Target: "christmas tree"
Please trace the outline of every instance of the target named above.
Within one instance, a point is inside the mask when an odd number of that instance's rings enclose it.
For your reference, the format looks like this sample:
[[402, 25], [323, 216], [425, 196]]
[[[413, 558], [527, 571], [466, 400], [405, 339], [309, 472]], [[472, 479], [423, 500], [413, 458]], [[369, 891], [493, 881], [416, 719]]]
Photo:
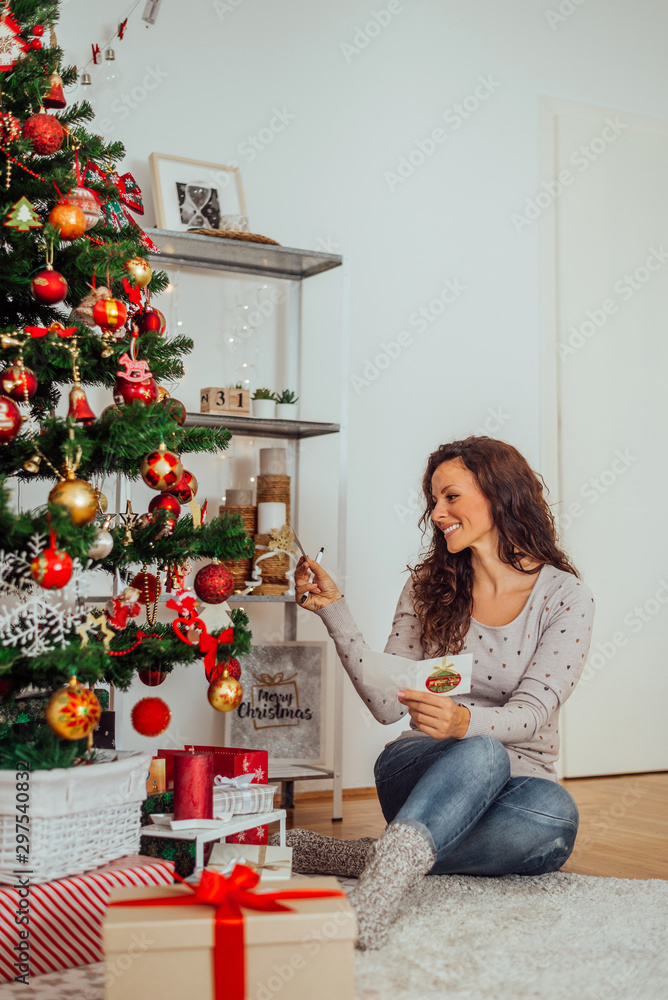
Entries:
[[[92, 687], [103, 682], [127, 689], [137, 672], [145, 679], [204, 658], [212, 706], [227, 709], [240, 694], [235, 657], [250, 648], [246, 614], [235, 609], [225, 628], [209, 632], [198, 614], [198, 599], [219, 604], [232, 590], [232, 578], [222, 561], [249, 557], [253, 548], [239, 517], [229, 514], [206, 523], [194, 499], [194, 478], [183, 468], [182, 454], [220, 451], [228, 445], [228, 430], [184, 426], [185, 408], [159, 385], [183, 376], [183, 358], [194, 346], [185, 336], [170, 336], [153, 299], [168, 283], [167, 273], [151, 270], [146, 254], [158, 252], [129, 211], [142, 212], [141, 193], [130, 174], [115, 171], [125, 152], [121, 142], [106, 142], [87, 127], [95, 115], [87, 101], [67, 105], [62, 88], [76, 82], [77, 69], [64, 65], [54, 29], [58, 16], [58, 0], [16, 0], [0, 14], [0, 151], [6, 158], [0, 201], [2, 253], [0, 257], [0, 495], [0, 719], [0, 768], [28, 760], [32, 767], [65, 766], [84, 753], [100, 712]], [[157, 492], [146, 515], [120, 511], [120, 524], [104, 519], [104, 500], [95, 484], [115, 474], [144, 481]], [[82, 597], [83, 582], [93, 567], [126, 586], [106, 608], [92, 608]], [[11, 500], [17, 481], [38, 480], [44, 487], [43, 507], [17, 513]], [[169, 710], [158, 698], [133, 720], [144, 735], [156, 735], [168, 724]], [[28, 689], [44, 694], [37, 720], [28, 725], [12, 708]], [[157, 623], [157, 576], [164, 571], [175, 623]], [[96, 417], [85, 394], [87, 385], [109, 389], [109, 405]], [[183, 586], [190, 559], [212, 559], [196, 576], [194, 593]], [[146, 607], [147, 623], [137, 616]], [[180, 517], [183, 503], [191, 512]]]

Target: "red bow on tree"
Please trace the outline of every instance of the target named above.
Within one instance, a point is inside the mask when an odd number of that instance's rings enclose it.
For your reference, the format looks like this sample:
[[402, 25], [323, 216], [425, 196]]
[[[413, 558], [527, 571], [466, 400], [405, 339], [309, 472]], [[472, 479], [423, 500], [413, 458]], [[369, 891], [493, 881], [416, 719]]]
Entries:
[[40, 338], [45, 336], [50, 333], [54, 333], [63, 338], [71, 337], [79, 329], [75, 326], [71, 327], [64, 327], [62, 323], [56, 322], [47, 327], [28, 326], [24, 329], [33, 338]]
[[120, 175], [114, 171], [104, 172], [94, 161], [88, 161], [83, 174], [83, 183], [96, 183], [108, 185], [114, 185], [117, 189], [117, 194], [106, 200], [101, 206], [103, 218], [107, 226], [119, 232], [128, 227], [133, 227], [139, 231], [142, 245], [152, 253], [160, 254], [160, 250], [156, 245], [141, 229], [131, 215], [129, 209], [143, 216], [144, 209], [141, 190], [130, 172]]
[[[229, 627], [216, 636], [209, 633], [205, 622], [197, 616], [195, 609], [198, 603], [195, 598], [182, 592], [177, 595], [177, 599], [170, 599], [166, 604], [167, 608], [177, 611], [178, 617], [173, 621], [172, 626], [174, 632], [183, 642], [191, 646], [198, 646], [203, 656], [205, 668], [208, 677], [216, 663], [218, 646], [233, 643], [234, 635], [234, 627]], [[182, 622], [190, 629], [195, 629], [200, 633], [196, 643], [192, 643], [189, 637], [181, 632], [179, 626]]]

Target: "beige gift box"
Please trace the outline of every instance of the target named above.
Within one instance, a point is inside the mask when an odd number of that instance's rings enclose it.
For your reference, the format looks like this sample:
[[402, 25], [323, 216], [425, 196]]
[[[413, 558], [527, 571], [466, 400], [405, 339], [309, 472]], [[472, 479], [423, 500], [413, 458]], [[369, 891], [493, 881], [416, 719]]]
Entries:
[[[292, 912], [270, 913], [243, 908], [245, 941], [246, 995], [249, 1000], [271, 1000], [278, 994], [284, 1000], [355, 1000], [353, 944], [357, 933], [355, 915], [346, 897], [285, 900]], [[109, 907], [102, 927], [105, 964], [106, 1000], [125, 1000], [142, 997], [158, 997], [162, 1000], [183, 1000], [190, 997], [200, 1000], [223, 1000], [214, 996], [214, 909], [210, 906], [175, 906], [163, 907]], [[193, 895], [190, 889], [177, 885], [165, 887], [126, 887], [112, 890], [109, 902], [163, 896]], [[333, 876], [272, 882], [271, 892], [298, 889], [339, 890], [339, 886]], [[219, 958], [227, 966], [235, 959], [229, 954]]]
[[293, 847], [223, 843], [214, 844], [207, 866], [226, 871], [236, 861], [249, 867], [260, 875], [260, 885], [264, 886], [266, 882], [282, 881], [291, 878]]

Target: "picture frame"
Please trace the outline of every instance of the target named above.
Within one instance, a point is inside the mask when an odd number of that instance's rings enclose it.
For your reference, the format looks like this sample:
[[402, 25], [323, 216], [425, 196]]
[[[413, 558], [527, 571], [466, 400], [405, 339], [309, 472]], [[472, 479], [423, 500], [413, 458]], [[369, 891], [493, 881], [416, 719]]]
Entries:
[[246, 204], [240, 168], [161, 153], [152, 152], [149, 157], [149, 162], [156, 221], [156, 228], [174, 232], [184, 232], [191, 228], [247, 231], [248, 225]]
[[244, 696], [238, 708], [227, 715], [225, 737], [230, 745], [252, 748], [261, 747], [269, 752], [270, 758], [310, 762], [323, 758], [326, 718], [325, 698], [327, 665], [327, 643], [316, 641], [285, 641], [268, 645], [256, 645], [243, 659], [241, 683], [244, 689]]

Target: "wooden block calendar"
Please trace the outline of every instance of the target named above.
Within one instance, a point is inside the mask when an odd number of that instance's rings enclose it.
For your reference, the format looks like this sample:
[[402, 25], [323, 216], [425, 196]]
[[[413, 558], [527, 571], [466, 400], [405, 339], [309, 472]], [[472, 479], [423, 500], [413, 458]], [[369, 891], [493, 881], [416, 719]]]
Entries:
[[200, 390], [200, 413], [233, 413], [237, 415], [250, 415], [250, 390], [229, 387], [225, 388], [210, 387]]

